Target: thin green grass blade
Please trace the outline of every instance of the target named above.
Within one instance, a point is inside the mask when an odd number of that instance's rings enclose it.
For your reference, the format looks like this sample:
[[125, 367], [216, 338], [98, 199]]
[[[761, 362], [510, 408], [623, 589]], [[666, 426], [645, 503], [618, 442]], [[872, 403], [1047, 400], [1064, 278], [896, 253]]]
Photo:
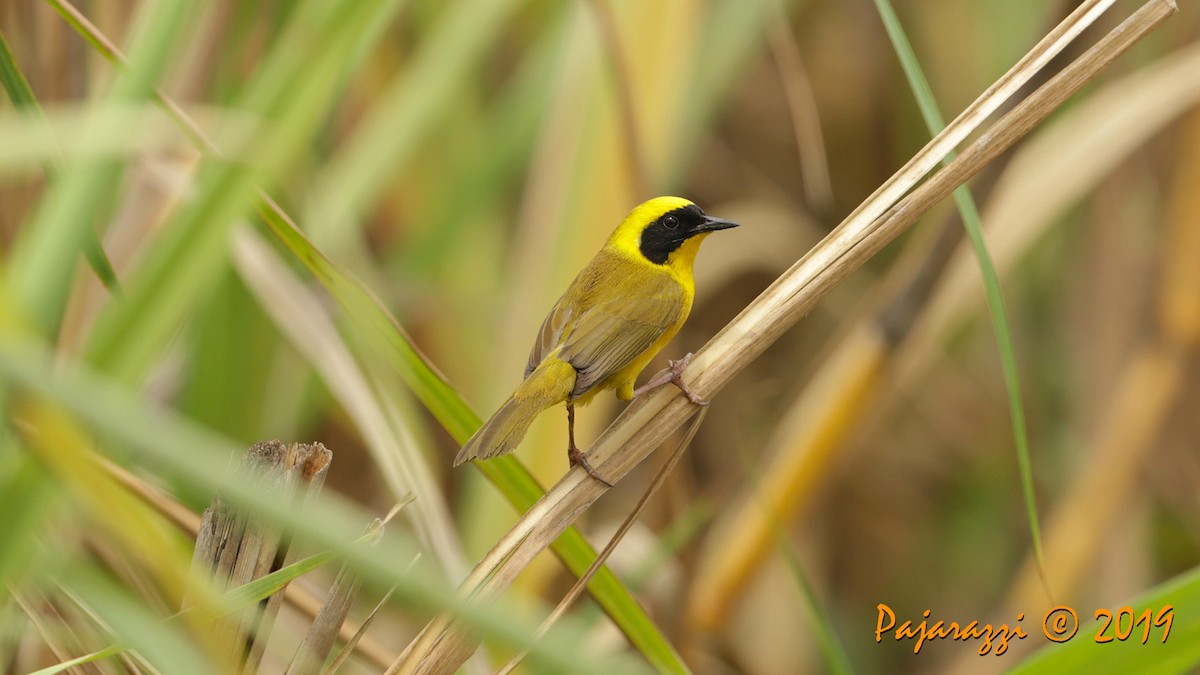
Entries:
[[851, 675], [854, 671], [844, 646], [840, 640], [810, 583], [792, 543], [781, 529], [776, 528], [777, 542], [779, 551], [802, 595], [805, 608], [827, 671], [839, 675]]
[[96, 568], [73, 567], [65, 572], [60, 581], [62, 586], [95, 611], [114, 632], [125, 640], [126, 647], [134, 650], [162, 672], [195, 673], [219, 673], [215, 665], [198, 650], [187, 634], [177, 626], [168, 624], [116, 582], [100, 574]]
[[456, 441], [463, 443], [481, 423], [480, 419], [466, 404], [445, 378], [415, 346], [399, 323], [367, 288], [329, 259], [313, 245], [290, 219], [274, 202], [265, 201], [260, 204], [259, 215], [276, 238], [326, 287], [358, 330], [358, 336], [398, 371], [430, 412]]
[[[45, 193], [29, 224], [22, 228], [13, 248], [11, 278], [13, 296], [36, 328], [48, 335], [56, 332], [74, 274], [74, 267], [61, 262], [73, 259], [77, 251], [85, 249], [87, 240], [96, 236], [91, 224], [111, 197], [120, 178], [122, 166], [114, 162], [97, 161], [81, 163], [62, 175]], [[193, 5], [180, 0], [142, 5], [134, 19], [129, 67], [118, 76], [94, 109], [133, 104], [150, 97], [154, 84], [172, 61], [168, 55]], [[128, 137], [136, 137], [136, 130], [127, 130]]]
[[410, 391], [392, 368], [379, 364], [360, 364], [350, 343], [355, 342], [355, 331], [338, 332], [336, 320], [324, 308], [324, 296], [308, 287], [308, 275], [290, 269], [281, 256], [287, 254], [269, 245], [258, 234], [242, 228], [236, 234], [234, 245], [236, 270], [254, 294], [256, 307], [248, 310], [252, 316], [261, 309], [269, 314], [276, 328], [318, 374], [358, 432], [374, 462], [379, 478], [395, 501], [416, 501], [416, 507], [404, 510], [407, 519], [449, 579], [462, 579], [469, 570], [455, 523], [447, 505], [446, 495], [427, 458], [432, 439], [426, 438], [428, 426]]
[[[983, 278], [988, 306], [995, 335], [1009, 402], [1011, 421], [1026, 511], [1034, 553], [1040, 571], [1044, 568], [1040, 529], [1023, 403], [1009, 324], [999, 279], [982, 233], [982, 227], [979, 213], [968, 187], [964, 185], [955, 190], [954, 196]], [[937, 135], [945, 125], [926, 79], [889, 0], [876, 0], [877, 7], [905, 73], [931, 135]], [[943, 159], [943, 165], [954, 159], [951, 155]]]
[[35, 671], [29, 675], [56, 675], [59, 673], [65, 672], [77, 666], [95, 662], [107, 658], [118, 655], [128, 649], [120, 645], [112, 645], [101, 650], [85, 655], [45, 668]]
[[[82, 249], [103, 281], [110, 285], [116, 276], [104, 255], [92, 223], [112, 193], [121, 175], [121, 165], [114, 162], [96, 161], [82, 163], [69, 173], [53, 172], [62, 179], [53, 183], [35, 214], [35, 222], [22, 230], [22, 235], [14, 246], [13, 288], [18, 298], [29, 310], [30, 315], [41, 330], [54, 331], [60, 317], [73, 274], [73, 266], [59, 262], [73, 259], [74, 250]], [[142, 6], [133, 22], [130, 66], [114, 82], [98, 106], [135, 103], [148, 99], [153, 83], [160, 78], [171, 61], [167, 55], [184, 25], [191, 3], [174, 1]], [[27, 98], [36, 106], [31, 90]]]
[[225, 593], [217, 603], [220, 607], [235, 611], [251, 606], [281, 590], [292, 581], [301, 576], [337, 559], [338, 555], [333, 552], [321, 552], [307, 557]]
[[[1009, 671], [1010, 675], [1056, 675], [1062, 673], [1138, 673], [1142, 675], [1170, 675], [1196, 672], [1200, 662], [1200, 566], [1123, 604], [1132, 610], [1134, 624], [1126, 640], [1116, 639], [1116, 622], [1101, 633], [1104, 621], [1094, 619], [1093, 608], [1073, 607], [1079, 617], [1078, 631], [1066, 644], [1048, 644]], [[1167, 606], [1173, 607], [1169, 634], [1165, 625], [1154, 625], [1160, 614], [1165, 619]], [[1036, 625], [1029, 631], [1032, 640], [1046, 640], [1040, 627]], [[1150, 610], [1151, 619], [1139, 625], [1135, 622], [1146, 610]], [[1108, 608], [1114, 617], [1120, 612], [1121, 604]], [[1132, 619], [1122, 618], [1121, 631], [1127, 629]], [[1097, 635], [1113, 639], [1106, 642], [1096, 642]], [[1026, 617], [1036, 623], [1044, 617]], [[1068, 627], [1076, 624], [1069, 620]]]
[[38, 105], [26, 78], [15, 63], [15, 59], [2, 32], [0, 32], [0, 82], [16, 108], [25, 109], [31, 112], [40, 112]]

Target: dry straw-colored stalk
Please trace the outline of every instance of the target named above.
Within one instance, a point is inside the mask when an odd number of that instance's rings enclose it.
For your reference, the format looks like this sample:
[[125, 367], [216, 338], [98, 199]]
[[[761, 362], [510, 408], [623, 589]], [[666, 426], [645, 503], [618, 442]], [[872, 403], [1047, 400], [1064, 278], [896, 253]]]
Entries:
[[[950, 164], [916, 186], [927, 173], [992, 114], [1058, 51], [1111, 3], [1086, 2], [1069, 17], [812, 250], [768, 288], [693, 358], [684, 375], [692, 391], [709, 400], [733, 377], [808, 312], [819, 299], [925, 213], [1027, 133], [1138, 40], [1178, 10], [1172, 0], [1150, 0], [1066, 68], [985, 131]], [[460, 588], [465, 595], [483, 603], [500, 594], [527, 565], [605, 491], [604, 485], [575, 468], [534, 505], [478, 564]], [[668, 388], [634, 400], [594, 444], [588, 458], [597, 471], [613, 482], [620, 480], [694, 412], [687, 400]], [[476, 649], [476, 638], [451, 616], [436, 617], [387, 672], [392, 673], [451, 673]]]
[[[583, 593], [595, 574], [608, 559], [641, 515], [653, 496], [657, 493], [680, 460], [700, 427], [707, 412], [707, 408], [701, 408], [669, 457], [657, 473], [632, 510], [610, 538], [604, 549], [599, 552], [595, 560], [573, 585], [550, 614], [537, 629], [533, 640], [541, 639]], [[504, 667], [497, 671], [495, 675], [509, 675], [528, 655], [527, 649], [510, 659]]]
[[[310, 627], [284, 675], [319, 675], [338, 637], [356, 597], [361, 584], [361, 578], [357, 571], [344, 564], [327, 593], [325, 601]], [[383, 537], [384, 521], [377, 518], [368, 528], [365, 534], [368, 546], [374, 546]]]
[[[13, 601], [20, 609], [56, 661], [65, 662], [72, 660], [77, 655], [93, 651], [84, 645], [83, 639], [79, 634], [83, 630], [72, 627], [79, 625], [68, 622], [49, 597], [37, 589], [8, 586], [6, 589]], [[77, 666], [74, 671], [77, 675], [103, 675], [103, 671], [95, 664], [88, 663]]]

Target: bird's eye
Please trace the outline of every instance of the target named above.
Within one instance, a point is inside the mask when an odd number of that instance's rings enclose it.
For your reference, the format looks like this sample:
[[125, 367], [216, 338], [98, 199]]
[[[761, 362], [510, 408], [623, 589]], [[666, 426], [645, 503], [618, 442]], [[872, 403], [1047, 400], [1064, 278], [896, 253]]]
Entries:
[[679, 221], [677, 217], [672, 215], [668, 215], [663, 219], [663, 223], [665, 227], [672, 230], [676, 229], [679, 225]]

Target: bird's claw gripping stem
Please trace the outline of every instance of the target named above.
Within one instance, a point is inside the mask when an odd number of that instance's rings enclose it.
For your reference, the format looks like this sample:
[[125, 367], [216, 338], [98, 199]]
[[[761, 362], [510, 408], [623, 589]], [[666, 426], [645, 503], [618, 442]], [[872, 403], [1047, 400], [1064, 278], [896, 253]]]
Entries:
[[574, 405], [569, 402], [566, 407], [568, 415], [568, 433], [569, 437], [568, 450], [568, 458], [572, 467], [579, 465], [593, 478], [610, 488], [615, 486], [599, 474], [588, 461], [585, 453], [580, 450], [576, 444], [574, 438]]
[[711, 402], [701, 398], [692, 391], [682, 379], [682, 373], [691, 361], [693, 354], [689, 352], [679, 360], [668, 360], [668, 369], [665, 373], [661, 373], [642, 386], [635, 390], [634, 395], [635, 397], [653, 390], [670, 383], [676, 386], [692, 404], [700, 406], [708, 406]]
[[577, 447], [572, 444], [568, 449], [568, 457], [572, 466], [579, 465], [593, 478], [610, 488], [614, 487], [614, 485], [601, 476], [591, 465], [586, 458], [586, 454]]

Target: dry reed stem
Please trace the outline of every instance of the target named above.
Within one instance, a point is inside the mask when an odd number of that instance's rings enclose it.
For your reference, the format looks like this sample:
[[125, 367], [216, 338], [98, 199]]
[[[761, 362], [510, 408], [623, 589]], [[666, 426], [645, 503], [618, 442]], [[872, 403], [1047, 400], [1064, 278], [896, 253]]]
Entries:
[[110, 476], [149, 506], [153, 508], [194, 539], [199, 532], [201, 517], [189, 508], [157, 487], [149, 484], [139, 477], [104, 457], [97, 457], [98, 465], [106, 471]]
[[[707, 408], [701, 408], [667, 460], [656, 474], [631, 511], [613, 534], [604, 548], [584, 573], [576, 581], [550, 614], [536, 630], [533, 640], [540, 640], [565, 613], [586, 589], [588, 583], [605, 563], [628, 532], [637, 521], [652, 497], [657, 493], [673, 470], [698, 431], [707, 413]], [[504, 667], [497, 671], [495, 675], [509, 675], [528, 655], [528, 650], [524, 650], [511, 659]]]
[[[216, 588], [235, 588], [267, 575], [279, 559], [285, 566], [294, 555], [289, 538], [274, 524], [263, 522], [215, 497], [212, 506], [205, 510], [192, 561], [192, 568], [196, 579], [210, 577]], [[240, 469], [274, 498], [291, 503], [300, 509], [311, 502], [322, 486], [333, 454], [320, 444], [294, 444], [286, 446], [276, 440], [255, 444], [243, 459]], [[254, 672], [262, 657], [272, 624], [282, 598], [282, 593], [275, 593], [263, 603], [218, 622], [214, 634], [235, 660], [244, 659], [243, 672]], [[193, 591], [184, 597], [184, 609], [202, 603], [200, 591]]]
[[[959, 157], [900, 200], [935, 165], [1035, 73], [1033, 67], [1051, 58], [1046, 43], [1063, 44], [1064, 36], [1078, 34], [1080, 17], [1107, 3], [1085, 3], [919, 153], [811, 251], [766, 290], [694, 356], [684, 375], [695, 394], [710, 401], [719, 389], [813, 308], [819, 299], [925, 213], [1015, 143], [1137, 41], [1177, 11], [1174, 0], [1151, 0], [982, 134]], [[484, 603], [499, 594], [529, 562], [607, 490], [576, 467], [535, 504], [493, 548], [461, 585], [463, 594]], [[635, 467], [692, 413], [691, 404], [674, 390], [660, 390], [634, 400], [594, 444], [588, 456], [595, 469], [614, 483]], [[475, 640], [451, 617], [442, 615], [431, 622], [388, 673], [442, 673], [454, 671], [475, 649]]]
[[[39, 635], [44, 645], [58, 662], [63, 663], [90, 652], [83, 645], [82, 640], [77, 634], [71, 623], [66, 621], [58, 609], [45, 594], [35, 589], [24, 589], [13, 586], [6, 586], [10, 596]], [[96, 663], [85, 663], [70, 669], [73, 674], [104, 675]]]
[[[316, 675], [320, 673], [347, 617], [361, 584], [360, 575], [353, 569], [343, 564], [327, 593], [324, 604], [311, 625], [287, 670], [285, 675]], [[365, 533], [367, 547], [374, 546], [383, 537], [384, 525], [383, 520], [375, 519]]]
[[[387, 605], [394, 593], [396, 587], [392, 586], [363, 620], [361, 624], [347, 640], [341, 636], [345, 643], [343, 647], [325, 669], [322, 675], [329, 675], [338, 671], [351, 654], [355, 653], [360, 642], [382, 608]], [[382, 667], [387, 666], [387, 661], [375, 663]], [[345, 625], [343, 624], [343, 636]]]

